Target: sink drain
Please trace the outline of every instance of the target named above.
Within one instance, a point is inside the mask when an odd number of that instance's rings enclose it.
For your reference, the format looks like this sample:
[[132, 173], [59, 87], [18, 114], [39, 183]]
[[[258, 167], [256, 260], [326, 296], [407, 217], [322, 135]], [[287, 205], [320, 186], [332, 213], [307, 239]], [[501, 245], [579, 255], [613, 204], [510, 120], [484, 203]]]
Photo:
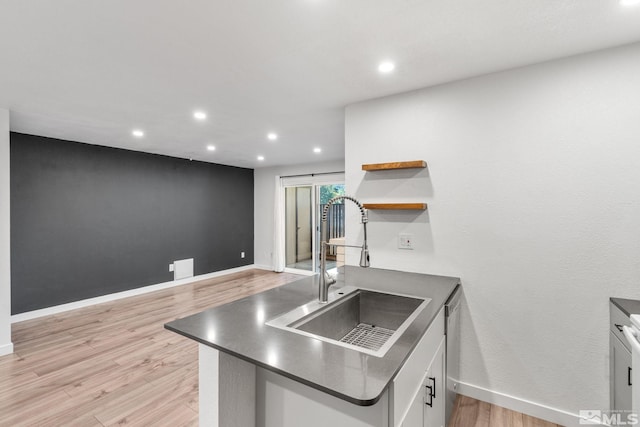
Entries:
[[376, 351], [380, 349], [393, 334], [396, 331], [363, 323], [360, 323], [340, 340], [341, 342]]

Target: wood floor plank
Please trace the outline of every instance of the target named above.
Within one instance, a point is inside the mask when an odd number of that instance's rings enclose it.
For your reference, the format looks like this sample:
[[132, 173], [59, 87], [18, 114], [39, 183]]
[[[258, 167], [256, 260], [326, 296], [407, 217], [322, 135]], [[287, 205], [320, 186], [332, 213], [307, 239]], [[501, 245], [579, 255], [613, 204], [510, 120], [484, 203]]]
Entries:
[[4, 407], [0, 409], [0, 425], [5, 426], [27, 426], [42, 425], [42, 423], [38, 423], [32, 418], [42, 414], [55, 412], [60, 405], [69, 400], [69, 396], [62, 391], [55, 390], [27, 399], [19, 397], [15, 399], [11, 398], [3, 402]]
[[89, 414], [90, 415], [84, 415], [77, 418], [65, 417], [65, 422], [61, 423], [54, 419], [49, 425], [45, 424], [42, 424], [41, 427], [57, 427], [61, 426], [68, 427], [103, 427], [103, 424], [98, 421], [93, 415]]
[[195, 391], [198, 377], [197, 364], [193, 364], [190, 372], [180, 372], [177, 374], [173, 373], [171, 378], [165, 377], [158, 383], [153, 384], [149, 383], [140, 389], [139, 393], [126, 399], [122, 399], [116, 404], [95, 412], [95, 417], [105, 426], [120, 424], [125, 424], [142, 425], [137, 422], [151, 412], [157, 410], [168, 403], [172, 402], [181, 402], [186, 396]]
[[539, 419], [471, 398], [463, 395], [459, 395], [456, 400], [450, 421], [447, 427], [562, 427], [550, 422]]
[[96, 350], [85, 344], [82, 344], [68, 348], [70, 349], [51, 353], [47, 359], [39, 360], [37, 366], [34, 366], [33, 370], [38, 376], [43, 376], [77, 363], [91, 358], [100, 354]]
[[67, 401], [61, 403], [57, 406], [55, 411], [39, 414], [30, 414], [30, 422], [34, 425], [38, 425], [65, 426], [74, 420], [90, 415], [95, 418], [95, 412], [111, 406], [116, 406], [121, 402], [127, 399], [133, 399], [137, 398], [139, 394], [143, 393], [148, 384], [143, 378], [129, 383], [109, 384], [102, 389], [90, 394], [75, 396], [71, 396], [67, 395]]
[[459, 395], [456, 401], [449, 425], [451, 427], [490, 427], [490, 421], [491, 405], [485, 402], [479, 401], [465, 396]]
[[9, 390], [18, 387], [26, 382], [35, 381], [39, 378], [34, 372], [24, 372], [24, 373], [13, 375], [0, 376], [0, 390]]
[[54, 390], [62, 389], [66, 386], [75, 382], [80, 381], [84, 378], [94, 376], [106, 371], [111, 370], [119, 366], [110, 360], [90, 359], [69, 366], [64, 369], [54, 372], [44, 376], [31, 376], [20, 383], [10, 388], [0, 389], [0, 410], [5, 407], [5, 402], [15, 402], [27, 401], [38, 398], [42, 395]]
[[121, 419], [114, 423], [105, 425], [107, 426], [132, 425], [165, 427], [172, 427], [190, 425], [195, 421], [196, 425], [198, 421], [198, 414], [185, 404], [174, 404], [166, 405], [147, 412], [139, 411]]
[[523, 423], [524, 427], [561, 427], [554, 423], [553, 423], [537, 418], [524, 414], [523, 415]]
[[523, 427], [523, 421], [522, 414], [494, 405], [492, 405], [491, 409], [489, 425], [497, 427]]

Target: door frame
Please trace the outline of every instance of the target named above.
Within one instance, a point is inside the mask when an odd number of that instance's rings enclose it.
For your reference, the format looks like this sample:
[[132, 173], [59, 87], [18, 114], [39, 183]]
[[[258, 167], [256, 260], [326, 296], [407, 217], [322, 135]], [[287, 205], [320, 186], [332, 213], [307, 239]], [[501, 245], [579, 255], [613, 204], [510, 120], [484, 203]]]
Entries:
[[[319, 228], [319, 219], [317, 215], [319, 199], [319, 187], [323, 185], [336, 184], [344, 184], [345, 180], [345, 173], [330, 173], [332, 174], [310, 175], [291, 177], [286, 177], [280, 180], [283, 191], [289, 187], [312, 186], [312, 207], [311, 212], [312, 222], [311, 226], [312, 230], [312, 271], [306, 270], [291, 268], [285, 266], [284, 271], [286, 272], [305, 275], [312, 275], [316, 274], [317, 266], [317, 243]], [[286, 233], [286, 224], [282, 232]]]

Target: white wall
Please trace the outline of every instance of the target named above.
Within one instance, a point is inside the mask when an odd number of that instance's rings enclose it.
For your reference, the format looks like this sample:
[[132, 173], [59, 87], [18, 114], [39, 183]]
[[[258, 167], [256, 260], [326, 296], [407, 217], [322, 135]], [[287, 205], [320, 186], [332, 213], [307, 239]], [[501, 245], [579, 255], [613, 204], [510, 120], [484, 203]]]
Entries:
[[0, 109], [0, 356], [13, 352], [13, 346], [11, 342], [11, 326], [10, 269], [10, 158], [9, 112], [5, 109]]
[[[581, 409], [608, 409], [608, 297], [615, 296], [640, 299], [640, 44], [556, 61], [352, 105], [346, 109], [346, 187], [362, 201], [427, 201], [430, 209], [423, 213], [370, 213], [369, 235], [372, 267], [461, 276], [466, 300], [462, 321], [461, 378], [468, 393], [496, 397], [500, 393], [575, 414]], [[429, 168], [423, 171], [362, 173], [361, 163], [425, 159]], [[414, 251], [396, 249], [398, 232], [414, 233]], [[358, 230], [356, 217], [350, 216], [346, 227], [348, 237]], [[561, 419], [561, 412], [546, 414]]]
[[320, 162], [318, 163], [256, 169], [254, 173], [254, 260], [254, 264], [261, 267], [268, 268], [272, 268], [273, 228], [273, 222], [275, 180], [275, 176], [344, 171], [344, 161], [334, 161], [332, 162]]

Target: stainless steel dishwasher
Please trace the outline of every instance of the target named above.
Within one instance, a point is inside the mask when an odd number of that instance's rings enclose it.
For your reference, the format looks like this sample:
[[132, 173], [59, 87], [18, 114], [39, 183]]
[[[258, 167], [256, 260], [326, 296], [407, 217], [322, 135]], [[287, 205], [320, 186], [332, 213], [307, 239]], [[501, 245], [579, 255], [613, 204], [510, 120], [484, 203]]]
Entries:
[[447, 376], [446, 391], [445, 414], [445, 426], [449, 424], [450, 417], [452, 412], [457, 394], [458, 383], [459, 379], [459, 365], [460, 343], [459, 329], [461, 293], [461, 287], [459, 284], [453, 293], [445, 304], [445, 311], [446, 357], [446, 370]]

